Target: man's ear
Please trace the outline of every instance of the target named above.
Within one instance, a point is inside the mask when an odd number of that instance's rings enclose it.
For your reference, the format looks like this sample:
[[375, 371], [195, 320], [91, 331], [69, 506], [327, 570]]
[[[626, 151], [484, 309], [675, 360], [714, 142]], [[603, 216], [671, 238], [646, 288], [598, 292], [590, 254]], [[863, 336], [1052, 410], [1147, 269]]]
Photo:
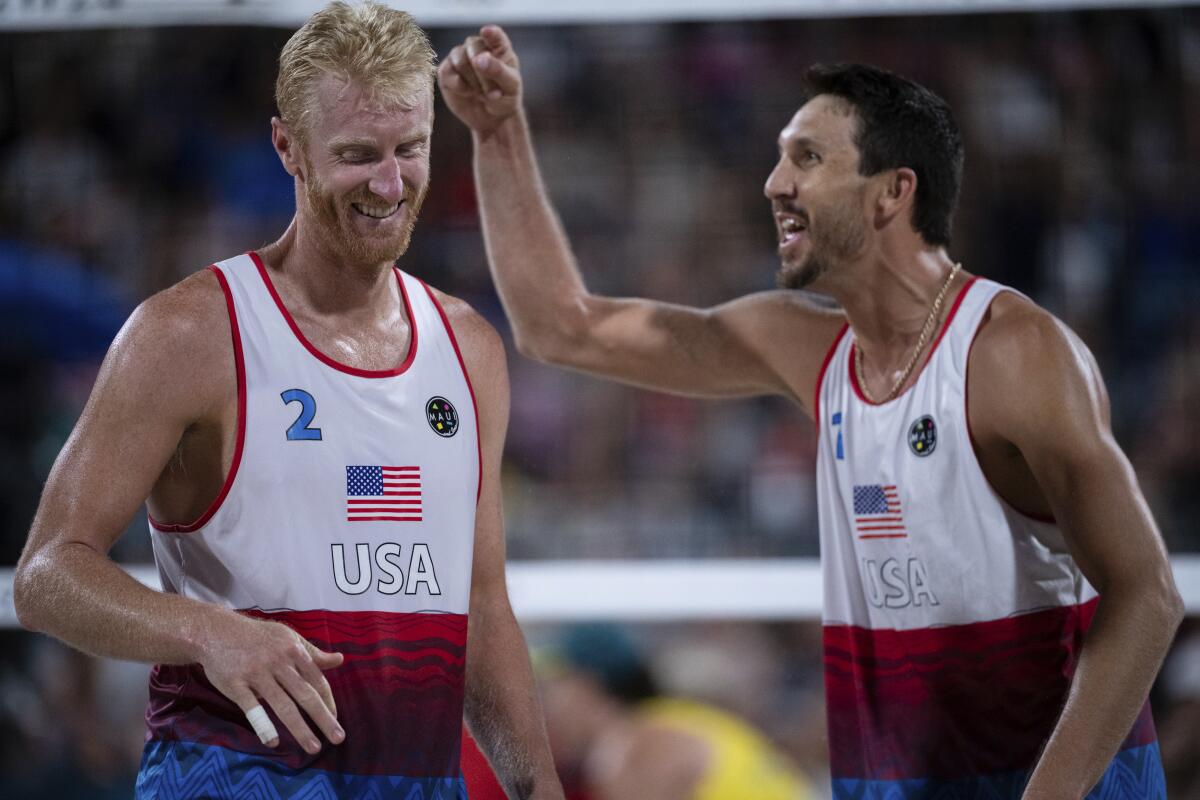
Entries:
[[285, 170], [289, 175], [303, 179], [302, 168], [304, 161], [300, 143], [286, 123], [278, 117], [272, 117], [271, 121], [272, 133], [272, 144]]
[[902, 167], [894, 170], [890, 170], [880, 177], [882, 181], [875, 203], [876, 224], [878, 228], [884, 227], [900, 214], [910, 218], [915, 201], [917, 185], [917, 176], [911, 168]]

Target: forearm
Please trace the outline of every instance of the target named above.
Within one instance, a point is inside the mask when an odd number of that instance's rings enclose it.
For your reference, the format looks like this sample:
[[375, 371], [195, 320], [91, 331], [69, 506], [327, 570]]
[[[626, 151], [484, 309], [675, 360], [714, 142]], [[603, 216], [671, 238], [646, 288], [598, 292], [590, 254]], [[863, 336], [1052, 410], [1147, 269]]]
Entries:
[[1090, 630], [1086, 636], [1066, 705], [1026, 788], [1024, 800], [1060, 800], [1084, 797], [1098, 782], [1136, 720], [1179, 623], [1180, 611], [1172, 588], [1150, 592], [1131, 587], [1121, 592], [1110, 591], [1102, 598]]
[[577, 334], [586, 314], [587, 292], [561, 224], [550, 203], [539, 171], [526, 118], [520, 110], [487, 136], [474, 135], [475, 171], [479, 207], [489, 265], [520, 350], [541, 359]]
[[209, 630], [222, 615], [235, 613], [215, 606], [150, 589], [137, 581], [104, 555], [81, 543], [70, 542], [47, 546], [21, 560], [14, 583], [14, 601], [21, 623], [31, 630], [46, 633], [92, 655], [143, 662], [178, 664], [198, 662]]
[[540, 704], [536, 692], [524, 638], [507, 602], [473, 606], [470, 623], [470, 641], [468, 650], [465, 717], [472, 733], [510, 798], [562, 798], [562, 793], [549, 750]]

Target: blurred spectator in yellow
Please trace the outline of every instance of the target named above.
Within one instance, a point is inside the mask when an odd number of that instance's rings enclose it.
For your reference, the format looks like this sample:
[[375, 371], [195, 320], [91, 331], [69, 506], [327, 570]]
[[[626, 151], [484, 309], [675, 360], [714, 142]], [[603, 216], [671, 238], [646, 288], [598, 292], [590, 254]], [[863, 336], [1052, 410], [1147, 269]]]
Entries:
[[817, 796], [803, 775], [752, 724], [716, 707], [697, 701], [661, 695], [646, 663], [630, 637], [617, 626], [590, 624], [571, 627], [553, 644], [535, 651], [534, 662], [540, 683], [551, 746], [559, 774], [571, 800], [628, 800], [651, 797], [657, 800], [805, 800]]

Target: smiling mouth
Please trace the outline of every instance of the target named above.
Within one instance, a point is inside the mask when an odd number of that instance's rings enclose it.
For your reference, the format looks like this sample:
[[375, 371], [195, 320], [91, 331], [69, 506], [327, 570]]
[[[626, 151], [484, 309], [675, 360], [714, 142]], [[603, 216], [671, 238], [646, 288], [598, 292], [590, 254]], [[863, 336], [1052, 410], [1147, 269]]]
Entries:
[[387, 206], [367, 204], [365, 203], [351, 203], [352, 208], [361, 215], [374, 219], [385, 219], [396, 213], [404, 201]]
[[781, 215], [777, 217], [779, 232], [779, 245], [787, 245], [794, 241], [807, 231], [807, 225], [801, 219], [791, 216], [783, 216]]

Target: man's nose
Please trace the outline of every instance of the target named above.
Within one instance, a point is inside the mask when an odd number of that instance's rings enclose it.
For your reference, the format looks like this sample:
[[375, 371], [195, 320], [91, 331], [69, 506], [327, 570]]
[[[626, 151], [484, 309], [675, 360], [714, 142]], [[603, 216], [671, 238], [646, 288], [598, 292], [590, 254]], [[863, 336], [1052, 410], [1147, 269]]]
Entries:
[[403, 198], [404, 180], [400, 167], [396, 159], [390, 158], [384, 158], [373, 172], [368, 184], [368, 189], [375, 195], [387, 202], [392, 203], [398, 202]]
[[782, 157], [768, 176], [764, 185], [763, 192], [767, 199], [773, 200], [795, 196], [795, 186], [787, 174], [786, 166]]

